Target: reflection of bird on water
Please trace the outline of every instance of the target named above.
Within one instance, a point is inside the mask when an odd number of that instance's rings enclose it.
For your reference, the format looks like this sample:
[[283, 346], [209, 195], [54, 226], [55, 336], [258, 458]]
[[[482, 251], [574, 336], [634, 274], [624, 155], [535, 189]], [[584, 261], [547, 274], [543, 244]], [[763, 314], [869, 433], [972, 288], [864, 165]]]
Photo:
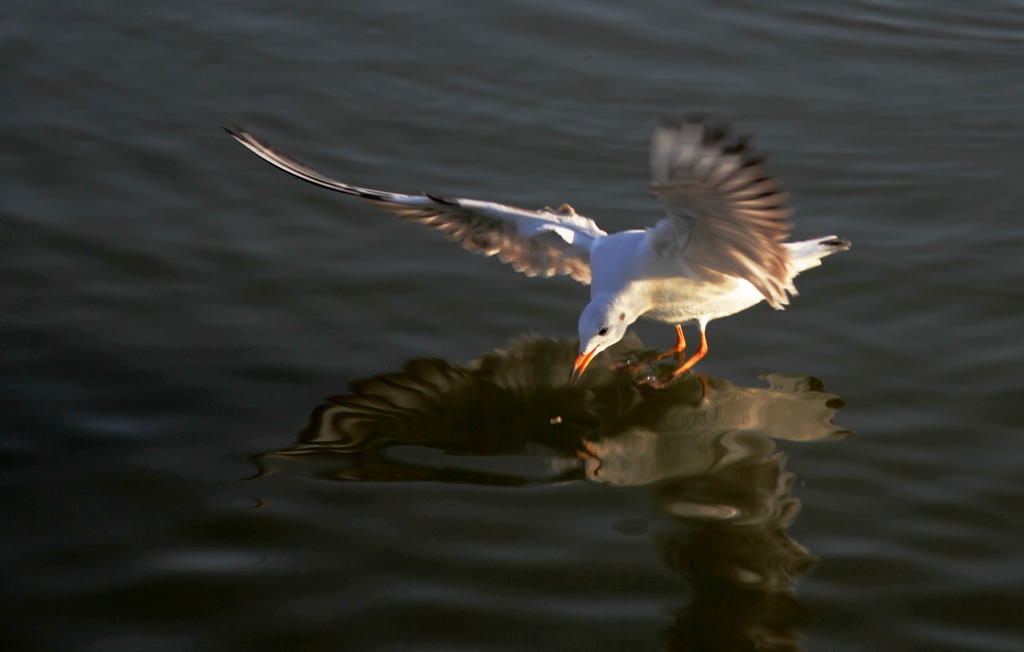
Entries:
[[[796, 291], [792, 281], [800, 272], [819, 265], [822, 257], [848, 248], [850, 242], [831, 236], [787, 244], [790, 210], [776, 178], [767, 176], [760, 161], [748, 151], [746, 138], [730, 139], [725, 129], [693, 117], [682, 125], [664, 125], [655, 130], [650, 153], [651, 193], [661, 199], [669, 215], [651, 228], [609, 234], [565, 204], [557, 210], [528, 211], [500, 204], [426, 194], [411, 196], [361, 188], [330, 179], [285, 157], [240, 128], [224, 129], [242, 144], [278, 168], [316, 185], [362, 198], [409, 221], [436, 228], [472, 252], [496, 256], [529, 276], [564, 274], [591, 286], [591, 301], [579, 318], [580, 350], [571, 370], [576, 380], [597, 354], [619, 341], [638, 317], [677, 325], [677, 345], [660, 356], [679, 358], [669, 380], [683, 374], [707, 353], [706, 326], [713, 319], [731, 315], [765, 300], [779, 310]], [[695, 322], [700, 329], [700, 349], [686, 360], [682, 324]], [[659, 387], [665, 383], [650, 375], [644, 381]]]
[[[789, 494], [793, 479], [772, 439], [804, 441], [832, 439], [847, 434], [832, 423], [833, 414], [844, 404], [813, 378], [772, 375], [766, 388], [741, 387], [721, 379], [707, 378], [707, 389], [693, 376], [660, 391], [634, 386], [629, 375], [599, 367], [580, 384], [568, 384], [566, 375], [574, 360], [576, 343], [523, 337], [463, 368], [435, 359], [411, 360], [404, 372], [353, 382], [351, 394], [334, 398], [317, 408], [295, 447], [262, 455], [257, 461], [265, 473], [281, 468], [290, 458], [299, 470], [307, 462], [319, 478], [347, 481], [435, 481], [500, 486], [587, 479], [617, 487], [642, 487], [668, 528], [659, 525], [655, 539], [668, 566], [690, 582], [695, 594], [665, 638], [668, 649], [797, 649], [797, 627], [806, 621], [806, 612], [796, 599], [792, 584], [814, 565], [814, 557], [784, 532], [799, 511], [799, 502]], [[550, 461], [533, 474], [503, 471], [499, 461], [532, 449], [541, 446]], [[402, 447], [421, 451], [411, 459], [387, 452]], [[632, 335], [619, 346], [640, 346]]]
[[799, 501], [789, 494], [794, 475], [784, 470], [785, 456], [777, 451], [774, 439], [805, 441], [833, 439], [849, 434], [832, 425], [832, 416], [844, 403], [813, 378], [770, 375], [768, 389], [740, 387], [716, 378], [709, 381], [708, 401], [703, 401], [700, 385], [693, 381], [651, 396], [603, 428], [606, 435], [583, 441], [587, 478], [616, 486], [645, 486], [657, 510], [672, 520], [675, 526], [659, 539], [667, 564], [691, 583], [695, 597], [677, 614], [677, 622], [667, 637], [669, 650], [792, 650], [799, 649], [797, 627], [807, 621], [806, 611], [797, 601], [791, 584], [810, 571], [815, 558], [784, 532], [799, 512]]

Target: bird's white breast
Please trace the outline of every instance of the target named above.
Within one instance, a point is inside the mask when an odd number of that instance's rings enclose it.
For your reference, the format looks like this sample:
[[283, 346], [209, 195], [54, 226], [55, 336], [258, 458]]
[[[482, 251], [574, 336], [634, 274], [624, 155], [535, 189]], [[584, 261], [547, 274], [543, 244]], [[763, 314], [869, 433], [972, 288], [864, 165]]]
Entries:
[[627, 292], [637, 297], [637, 303], [646, 305], [641, 317], [651, 320], [675, 324], [698, 320], [707, 321], [733, 314], [754, 305], [764, 298], [748, 281], [714, 272], [701, 266], [690, 265], [676, 249], [658, 252], [650, 248], [647, 235], [643, 230], [617, 233], [601, 239], [592, 250], [592, 294]]
[[764, 298], [749, 282], [731, 277], [723, 277], [717, 282], [698, 281], [682, 276], [647, 281], [643, 284], [653, 306], [641, 316], [646, 319], [667, 323], [678, 324], [693, 321], [708, 321], [736, 313], [754, 305]]

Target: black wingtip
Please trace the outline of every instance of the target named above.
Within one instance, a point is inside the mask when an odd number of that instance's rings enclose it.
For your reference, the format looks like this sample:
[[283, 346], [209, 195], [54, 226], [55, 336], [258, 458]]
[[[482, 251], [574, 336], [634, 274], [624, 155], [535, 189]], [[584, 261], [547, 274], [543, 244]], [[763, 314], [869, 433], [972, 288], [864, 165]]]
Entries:
[[423, 192], [422, 194], [432, 200], [439, 203], [451, 205], [456, 205], [459, 203], [457, 201], [438, 195], [428, 192]]
[[852, 243], [847, 240], [839, 238], [830, 238], [830, 239], [821, 241], [819, 244], [832, 247], [844, 249], [849, 249]]
[[703, 130], [703, 144], [710, 146], [719, 146], [726, 154], [745, 154], [751, 150], [750, 146], [753, 136], [749, 134], [743, 134], [735, 135], [733, 129], [733, 120], [706, 110], [698, 110], [687, 113], [682, 119], [676, 118], [662, 117], [659, 121], [659, 126], [664, 129], [680, 130], [689, 125], [700, 126]]
[[736, 137], [734, 141], [723, 145], [723, 153], [733, 155], [743, 155], [751, 151], [751, 143], [753, 139], [753, 135], [749, 134], [741, 134]]
[[218, 124], [222, 129], [231, 136], [236, 139], [241, 139], [246, 132], [238, 123], [231, 119], [226, 119], [227, 124]]

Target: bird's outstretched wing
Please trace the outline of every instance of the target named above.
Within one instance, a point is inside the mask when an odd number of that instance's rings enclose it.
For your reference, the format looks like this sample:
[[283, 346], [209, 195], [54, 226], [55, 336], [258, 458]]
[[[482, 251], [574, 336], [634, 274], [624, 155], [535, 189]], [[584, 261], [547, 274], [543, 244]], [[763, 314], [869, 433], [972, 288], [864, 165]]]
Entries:
[[678, 245], [687, 262], [702, 265], [715, 271], [750, 281], [773, 307], [780, 308], [788, 302], [787, 292], [795, 293], [790, 277], [787, 251], [781, 242], [788, 236], [792, 211], [786, 206], [787, 194], [779, 191], [779, 179], [766, 175], [761, 160], [752, 156], [744, 138], [730, 139], [725, 128], [711, 126], [700, 118], [692, 118], [681, 124], [665, 124], [655, 130], [650, 153], [651, 192], [662, 200], [670, 216], [657, 225], [655, 234], [661, 245]]
[[595, 239], [606, 234], [590, 219], [577, 215], [571, 207], [564, 205], [557, 210], [530, 211], [495, 203], [443, 197], [426, 193], [419, 195], [403, 195], [357, 187], [331, 179], [284, 156], [239, 127], [223, 128], [240, 143], [271, 164], [307, 182], [332, 190], [357, 196], [408, 221], [439, 230], [471, 252], [489, 256], [493, 255], [529, 276], [567, 275], [584, 284], [591, 283], [590, 248]]

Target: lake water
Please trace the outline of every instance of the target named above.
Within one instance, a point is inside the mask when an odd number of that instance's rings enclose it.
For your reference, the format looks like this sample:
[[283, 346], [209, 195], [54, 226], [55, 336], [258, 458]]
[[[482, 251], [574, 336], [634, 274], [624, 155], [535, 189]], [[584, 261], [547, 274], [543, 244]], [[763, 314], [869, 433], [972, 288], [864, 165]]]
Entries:
[[[1024, 381], [1024, 225], [1024, 6], [1019, 2], [609, 2], [310, 2], [13, 2], [0, 18], [0, 489], [4, 650], [305, 650], [1024, 650]], [[854, 246], [797, 279], [801, 293], [783, 313], [762, 305], [710, 325], [706, 402], [696, 375], [655, 392], [597, 364], [578, 387], [566, 384], [587, 289], [567, 279], [527, 279], [494, 260], [470, 256], [436, 234], [274, 171], [225, 135], [217, 124], [234, 119], [298, 159], [344, 181], [401, 192], [429, 191], [536, 207], [568, 203], [609, 230], [640, 228], [658, 219], [662, 209], [647, 193], [647, 143], [658, 118], [711, 109], [749, 132], [793, 197], [797, 239], [837, 233]], [[643, 323], [618, 351], [670, 346], [672, 328]]]

